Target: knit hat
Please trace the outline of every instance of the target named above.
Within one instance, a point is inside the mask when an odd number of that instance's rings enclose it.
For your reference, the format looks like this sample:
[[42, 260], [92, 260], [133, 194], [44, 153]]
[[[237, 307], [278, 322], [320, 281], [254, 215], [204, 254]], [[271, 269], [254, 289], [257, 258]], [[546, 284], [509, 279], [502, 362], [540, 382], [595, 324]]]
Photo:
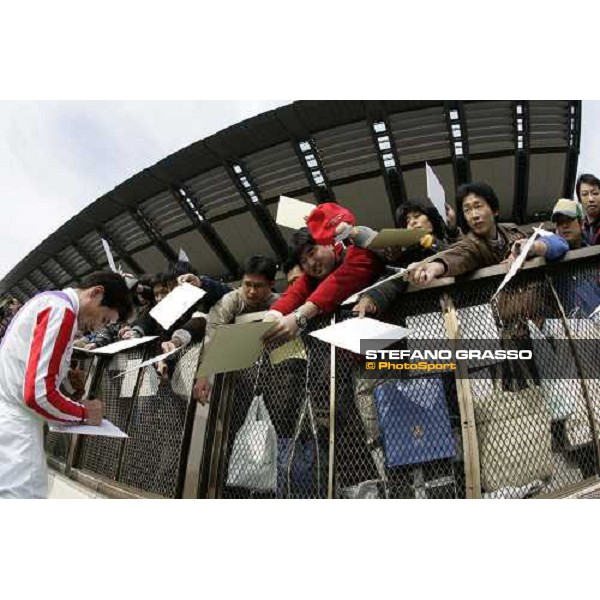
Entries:
[[309, 233], [318, 245], [329, 245], [334, 243], [335, 239], [335, 229], [340, 223], [345, 222], [355, 226], [356, 220], [353, 214], [348, 210], [336, 203], [330, 202], [319, 205], [311, 211], [307, 218], [306, 222]]
[[560, 198], [555, 205], [552, 214], [552, 221], [555, 222], [558, 215], [563, 215], [573, 219], [583, 220], [583, 212], [580, 203], [577, 201], [564, 198]]

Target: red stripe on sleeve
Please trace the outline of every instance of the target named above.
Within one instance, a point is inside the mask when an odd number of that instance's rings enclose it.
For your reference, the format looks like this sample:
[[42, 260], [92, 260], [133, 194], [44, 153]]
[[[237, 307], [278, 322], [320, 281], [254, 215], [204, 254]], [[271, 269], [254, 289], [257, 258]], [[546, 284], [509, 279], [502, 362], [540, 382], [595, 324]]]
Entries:
[[37, 405], [35, 389], [36, 375], [43, 342], [46, 332], [51, 308], [47, 308], [38, 314], [32, 341], [25, 375], [24, 392], [24, 399], [27, 406], [38, 413], [47, 418], [46, 412]]
[[73, 401], [67, 398], [57, 390], [56, 384], [62, 360], [72, 333], [75, 320], [74, 312], [66, 308], [55, 343], [49, 364], [48, 371], [45, 377], [46, 389], [46, 395], [49, 402], [61, 412], [67, 415], [76, 417], [81, 420], [86, 417], [86, 411], [83, 405]]

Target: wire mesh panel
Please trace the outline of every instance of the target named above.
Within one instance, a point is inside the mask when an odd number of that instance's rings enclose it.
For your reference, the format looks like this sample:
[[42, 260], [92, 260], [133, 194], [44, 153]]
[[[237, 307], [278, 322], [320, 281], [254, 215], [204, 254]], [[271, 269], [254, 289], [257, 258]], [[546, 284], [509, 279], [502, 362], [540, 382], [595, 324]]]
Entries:
[[71, 445], [72, 437], [71, 435], [57, 432], [47, 431], [45, 438], [45, 451], [47, 455], [64, 464], [66, 463]]
[[177, 497], [180, 492], [182, 463], [186, 461], [185, 439], [186, 425], [191, 417], [190, 410], [190, 402], [200, 351], [200, 344], [187, 348], [177, 355], [175, 360], [169, 363], [169, 376], [164, 380], [159, 379], [153, 364], [144, 369], [128, 428], [129, 439], [125, 443], [125, 448], [119, 477], [119, 481], [142, 490], [171, 498]]
[[596, 471], [594, 453], [589, 444], [576, 447], [568, 442], [566, 431], [568, 421], [585, 410], [573, 355], [567, 345], [560, 345], [560, 351], [549, 343], [549, 334], [560, 320], [559, 306], [554, 297], [550, 282], [540, 270], [520, 273], [508, 284], [495, 301], [489, 303], [502, 278], [494, 277], [457, 287], [452, 294], [457, 310], [461, 331], [469, 350], [490, 351], [530, 351], [531, 355], [519, 354], [517, 360], [509, 360], [495, 354], [496, 358], [472, 360], [468, 362], [469, 380], [478, 439], [482, 494], [484, 498], [525, 498], [540, 492], [551, 492], [580, 481]]
[[[341, 349], [336, 355], [336, 480], [337, 496], [344, 498], [455, 498], [465, 496], [464, 471], [460, 419], [454, 375], [449, 372], [429, 376], [418, 370], [418, 363], [406, 362], [401, 370], [371, 372], [362, 370], [357, 356]], [[389, 346], [389, 350], [413, 351], [427, 347], [445, 347], [447, 339], [438, 291], [431, 290], [414, 294], [406, 294], [400, 297], [388, 314], [376, 316], [381, 320], [412, 329], [409, 337]]]
[[[127, 433], [127, 421], [133, 405], [133, 388], [130, 378], [114, 378], [120, 373], [142, 362], [145, 350], [138, 347], [122, 353], [117, 354], [110, 359], [104, 368], [100, 384], [96, 396], [104, 402], [105, 418]], [[106, 437], [86, 436], [82, 442], [80, 460], [77, 466], [95, 473], [112, 479], [116, 479], [120, 452], [124, 440]]]
[[[67, 460], [72, 441], [72, 435], [57, 432], [47, 431], [45, 437], [45, 450], [48, 455], [61, 463], [65, 464]], [[84, 381], [88, 380], [94, 361], [94, 356], [80, 352], [76, 352], [71, 359], [71, 368], [80, 371], [80, 374]]]
[[[227, 399], [229, 414], [224, 466], [221, 478], [223, 485], [216, 495], [227, 498], [325, 498], [327, 493], [328, 458], [329, 390], [329, 346], [306, 335], [287, 344], [268, 347], [255, 366], [238, 373]], [[325, 318], [314, 319], [309, 331], [323, 327], [329, 322]]]

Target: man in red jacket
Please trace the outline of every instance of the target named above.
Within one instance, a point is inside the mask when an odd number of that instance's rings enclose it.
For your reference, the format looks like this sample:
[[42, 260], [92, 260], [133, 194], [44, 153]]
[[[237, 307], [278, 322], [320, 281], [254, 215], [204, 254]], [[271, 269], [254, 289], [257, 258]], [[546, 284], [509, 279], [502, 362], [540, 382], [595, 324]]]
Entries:
[[303, 228], [294, 233], [292, 240], [292, 254], [302, 269], [303, 275], [294, 282], [272, 306], [265, 319], [279, 321], [265, 336], [266, 341], [293, 337], [306, 327], [308, 321], [319, 314], [333, 312], [339, 304], [350, 296], [373, 283], [383, 271], [383, 264], [377, 256], [368, 250], [352, 246], [347, 248], [341, 243], [317, 244], [307, 229]]

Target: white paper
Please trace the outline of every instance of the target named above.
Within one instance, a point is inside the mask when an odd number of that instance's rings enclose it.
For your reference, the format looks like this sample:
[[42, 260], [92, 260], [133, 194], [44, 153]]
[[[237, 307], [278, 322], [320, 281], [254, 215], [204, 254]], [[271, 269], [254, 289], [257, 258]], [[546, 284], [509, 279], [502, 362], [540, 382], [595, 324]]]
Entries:
[[69, 434], [77, 434], [118, 438], [128, 438], [128, 435], [121, 430], [107, 419], [103, 419], [99, 426], [83, 425], [73, 425], [51, 424], [49, 426], [50, 431], [53, 432]]
[[284, 196], [280, 196], [278, 206], [276, 221], [278, 225], [287, 227], [293, 229], [299, 229], [306, 226], [305, 218], [317, 207], [313, 204]]
[[521, 251], [517, 258], [513, 262], [509, 270], [506, 274], [502, 282], [492, 297], [491, 300], [495, 299], [500, 292], [516, 274], [526, 260], [527, 255], [535, 240], [541, 232], [542, 228], [534, 228], [534, 232], [523, 246], [522, 245]]
[[589, 318], [596, 317], [596, 316], [600, 311], [600, 304], [589, 316]]
[[447, 225], [446, 208], [446, 202], [444, 189], [432, 168], [425, 162], [427, 186], [427, 195], [443, 219]]
[[343, 305], [349, 304], [357, 302], [360, 296], [368, 291], [378, 287], [383, 284], [389, 281], [396, 279], [401, 278], [406, 270], [407, 269], [399, 269], [396, 273], [372, 285], [365, 288], [346, 299], [342, 304]]
[[382, 349], [405, 337], [410, 333], [409, 329], [393, 325], [366, 317], [349, 319], [310, 333], [314, 337], [332, 345], [349, 350], [357, 354], [361, 354], [360, 340], [375, 340], [370, 349]]
[[129, 367], [114, 377], [115, 379], [123, 376], [127, 374], [132, 372], [159, 362], [176, 353], [180, 351], [182, 348], [176, 348], [168, 352], [164, 353], [142, 362], [136, 365]]
[[146, 343], [157, 338], [157, 336], [144, 336], [144, 337], [122, 340], [88, 352], [95, 354], [105, 354], [109, 355], [133, 348]]
[[83, 347], [77, 346], [73, 346], [73, 351], [76, 352], [74, 351], [82, 352], [88, 354], [93, 354], [96, 352], [93, 350], [86, 349]]
[[118, 272], [115, 263], [113, 256], [108, 243], [105, 239], [101, 238], [102, 244], [104, 248], [105, 253], [107, 257], [108, 262], [110, 269], [114, 272]]
[[188, 283], [183, 283], [178, 286], [151, 310], [149, 314], [167, 331], [179, 318], [205, 295], [206, 291], [199, 288]]
[[122, 398], [129, 398], [133, 397], [134, 392], [138, 377], [137, 370], [143, 359], [136, 359], [127, 361], [126, 371], [122, 374], [126, 374], [122, 381], [119, 397]]
[[186, 262], [191, 263], [191, 261], [190, 259], [184, 250], [180, 247], [179, 251], [178, 260], [181, 262]]

